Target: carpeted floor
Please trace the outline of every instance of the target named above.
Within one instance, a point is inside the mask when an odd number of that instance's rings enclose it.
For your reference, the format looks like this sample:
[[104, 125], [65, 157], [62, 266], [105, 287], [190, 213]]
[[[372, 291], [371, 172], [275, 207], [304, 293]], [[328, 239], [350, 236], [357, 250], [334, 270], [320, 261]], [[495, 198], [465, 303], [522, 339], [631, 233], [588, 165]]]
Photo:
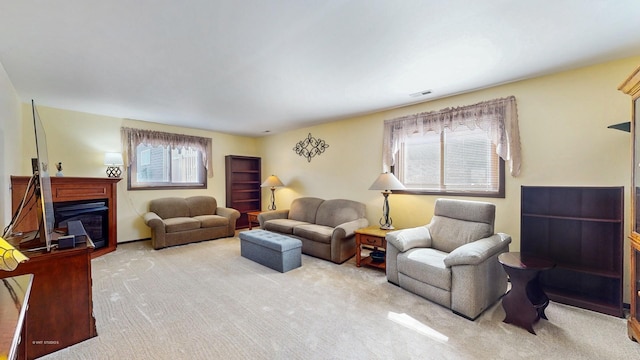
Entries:
[[93, 260], [93, 300], [98, 336], [42, 358], [47, 360], [66, 359], [544, 359], [640, 359], [640, 345], [627, 339], [626, 320], [552, 302], [546, 311], [549, 321], [542, 320], [534, 326], [537, 336], [503, 322], [504, 312], [499, 302], [474, 322], [465, 319], [444, 308], [387, 283], [384, 272], [369, 268], [356, 268], [354, 259], [340, 265], [303, 255], [302, 267], [283, 274], [241, 257], [238, 237], [181, 246], [155, 251], [147, 241], [119, 245], [117, 251]]

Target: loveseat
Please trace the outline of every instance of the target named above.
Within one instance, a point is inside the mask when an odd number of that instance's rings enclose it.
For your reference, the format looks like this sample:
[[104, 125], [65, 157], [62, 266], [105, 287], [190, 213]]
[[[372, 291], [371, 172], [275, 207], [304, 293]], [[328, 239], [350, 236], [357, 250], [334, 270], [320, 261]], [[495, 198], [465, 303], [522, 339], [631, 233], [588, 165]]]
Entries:
[[215, 198], [208, 196], [194, 196], [185, 198], [177, 197], [170, 197], [154, 199], [149, 202], [149, 211], [144, 216], [145, 224], [151, 228], [151, 241], [154, 249], [200, 241], [235, 236], [236, 222], [240, 215], [239, 211], [231, 208], [219, 207]]
[[261, 213], [258, 217], [259, 224], [263, 230], [284, 234], [302, 240], [302, 253], [341, 264], [355, 255], [355, 230], [368, 226], [368, 221], [365, 216], [365, 205], [359, 202], [343, 199], [337, 199], [325, 200], [313, 197], [304, 197], [293, 200], [289, 210], [276, 210]]

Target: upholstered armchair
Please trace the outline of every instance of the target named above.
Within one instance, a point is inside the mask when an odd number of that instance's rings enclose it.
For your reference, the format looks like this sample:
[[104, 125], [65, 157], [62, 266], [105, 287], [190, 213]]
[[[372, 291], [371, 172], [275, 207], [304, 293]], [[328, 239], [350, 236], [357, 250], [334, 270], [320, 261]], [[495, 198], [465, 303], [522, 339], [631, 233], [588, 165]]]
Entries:
[[495, 204], [473, 201], [438, 199], [435, 204], [434, 215], [430, 223], [424, 226], [391, 232], [386, 235], [387, 244], [386, 271], [388, 281], [406, 290], [451, 309], [453, 312], [473, 320], [505, 294], [507, 287], [507, 276], [497, 259], [499, 254], [508, 251], [511, 237], [502, 233], [494, 234]]

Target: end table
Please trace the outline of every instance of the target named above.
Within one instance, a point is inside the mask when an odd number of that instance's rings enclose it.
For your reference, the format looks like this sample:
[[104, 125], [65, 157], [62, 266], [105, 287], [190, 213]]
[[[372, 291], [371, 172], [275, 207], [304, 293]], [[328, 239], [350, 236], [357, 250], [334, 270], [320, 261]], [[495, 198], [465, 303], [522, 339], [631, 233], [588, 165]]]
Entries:
[[498, 260], [502, 265], [508, 275], [511, 282], [511, 288], [502, 299], [502, 305], [506, 314], [505, 318], [503, 322], [512, 324], [523, 328], [535, 335], [532, 325], [541, 318], [547, 319], [544, 311], [549, 303], [549, 299], [540, 285], [538, 280], [540, 272], [554, 268], [556, 264], [546, 259], [530, 256], [516, 252], [507, 252], [499, 255]]
[[361, 254], [362, 246], [373, 246], [374, 251], [382, 249], [386, 252], [387, 243], [386, 242], [385, 237], [387, 233], [395, 230], [384, 230], [379, 228], [381, 227], [377, 226], [371, 226], [359, 229], [355, 231], [356, 249], [356, 266], [367, 265], [376, 268], [384, 270], [386, 269], [386, 261], [378, 262], [374, 262], [372, 258], [369, 256], [363, 258]]
[[252, 212], [247, 212], [247, 216], [249, 228], [249, 230], [252, 230], [252, 225], [255, 223], [259, 223], [257, 218], [258, 216], [262, 211], [250, 211]]

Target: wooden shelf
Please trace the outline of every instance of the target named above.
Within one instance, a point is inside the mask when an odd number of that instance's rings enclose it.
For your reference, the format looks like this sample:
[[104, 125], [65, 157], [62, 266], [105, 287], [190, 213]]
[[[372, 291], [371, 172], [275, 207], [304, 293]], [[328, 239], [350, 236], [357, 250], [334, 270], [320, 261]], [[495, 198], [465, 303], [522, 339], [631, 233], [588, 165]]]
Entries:
[[261, 158], [257, 157], [253, 157], [232, 155], [225, 156], [226, 194], [226, 206], [232, 208], [237, 209], [241, 214], [236, 224], [236, 228], [245, 228], [249, 227], [249, 221], [247, 213], [261, 210]]
[[521, 252], [533, 255], [553, 261], [557, 267], [541, 274], [540, 281], [552, 300], [620, 317], [623, 317], [622, 285], [623, 273], [623, 199], [624, 187], [522, 186], [521, 235]]
[[523, 213], [522, 216], [527, 217], [535, 217], [551, 219], [571, 220], [580, 221], [602, 222], [617, 223], [622, 222], [622, 219], [613, 219], [591, 218], [580, 217], [562, 216], [558, 216], [539, 214]]

